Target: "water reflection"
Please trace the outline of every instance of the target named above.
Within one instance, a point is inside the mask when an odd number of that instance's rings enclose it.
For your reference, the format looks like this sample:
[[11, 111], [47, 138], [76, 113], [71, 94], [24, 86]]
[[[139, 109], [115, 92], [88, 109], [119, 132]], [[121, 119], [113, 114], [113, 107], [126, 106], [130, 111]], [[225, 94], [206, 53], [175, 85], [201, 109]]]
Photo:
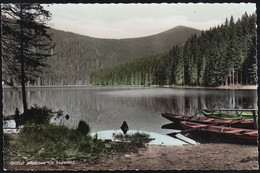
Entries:
[[[185, 115], [192, 115], [197, 112], [195, 108], [202, 109], [206, 108], [209, 109], [223, 108], [230, 109], [237, 107], [238, 108], [256, 108], [256, 90], [241, 90], [237, 91], [229, 90], [213, 90], [191, 89], [154, 88], [139, 88], [101, 87], [68, 87], [66, 88], [32, 88], [27, 91], [28, 101], [28, 105], [31, 106], [35, 103], [41, 106], [45, 105], [55, 110], [61, 109], [64, 110], [64, 114], [70, 114], [70, 119], [68, 120], [62, 119], [62, 123], [75, 129], [79, 120], [84, 120], [90, 123], [92, 131], [99, 131], [119, 129], [123, 121], [126, 121], [130, 129], [149, 131], [164, 134], [171, 132], [170, 130], [161, 129], [162, 125], [170, 122], [161, 116], [161, 112], [167, 112]], [[19, 94], [17, 91], [10, 89], [4, 89], [3, 94], [4, 98], [3, 102], [4, 114], [13, 114], [16, 107], [22, 110], [22, 102]]]

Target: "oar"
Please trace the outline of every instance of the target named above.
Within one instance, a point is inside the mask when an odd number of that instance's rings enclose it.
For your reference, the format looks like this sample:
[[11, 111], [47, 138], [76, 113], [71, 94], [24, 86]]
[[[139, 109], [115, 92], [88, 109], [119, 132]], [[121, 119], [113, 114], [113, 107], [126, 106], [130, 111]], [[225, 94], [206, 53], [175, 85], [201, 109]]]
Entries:
[[202, 112], [203, 111], [198, 109], [198, 108], [192, 107], [198, 110], [200, 112], [198, 112], [192, 116], [187, 119], [189, 120], [194, 117], [198, 114]]
[[255, 129], [257, 129], [256, 114], [256, 112], [254, 111], [252, 111], [253, 115], [253, 117], [255, 125]]
[[202, 124], [204, 125], [198, 127], [192, 128], [185, 130], [183, 130], [179, 132], [170, 133], [175, 136], [180, 133], [185, 134], [191, 131], [197, 130], [198, 129], [202, 127], [207, 127], [210, 125], [206, 125]]
[[176, 132], [170, 133], [171, 135], [176, 136], [176, 135], [182, 133], [180, 134], [185, 134], [191, 131], [199, 129], [197, 128], [190, 128], [190, 129], [179, 131], [181, 132]]
[[172, 133], [168, 134], [167, 135], [182, 141], [189, 144], [193, 145], [193, 144], [187, 141], [180, 138], [176, 136], [176, 134], [172, 136]]

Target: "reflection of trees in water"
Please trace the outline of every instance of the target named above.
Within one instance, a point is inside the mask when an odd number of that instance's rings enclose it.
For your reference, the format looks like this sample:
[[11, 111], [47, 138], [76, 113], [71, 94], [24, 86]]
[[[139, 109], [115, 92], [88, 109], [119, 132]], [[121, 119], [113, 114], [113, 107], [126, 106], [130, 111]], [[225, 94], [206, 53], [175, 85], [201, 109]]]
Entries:
[[15, 108], [18, 108], [20, 111], [22, 108], [22, 104], [21, 97], [17, 90], [11, 89], [4, 89], [3, 92], [3, 114], [6, 115], [10, 115], [15, 113]]
[[256, 92], [254, 91], [231, 91], [227, 90], [229, 91], [224, 91], [220, 94], [216, 93], [215, 95], [208, 95], [205, 100], [205, 104], [207, 109], [233, 109], [238, 108], [240, 109], [257, 108], [256, 97]]
[[[69, 114], [70, 118], [68, 121], [63, 119], [66, 125], [70, 125], [72, 127], [76, 127], [80, 119], [84, 120], [90, 123], [93, 131], [100, 130], [107, 130], [118, 129], [124, 120], [128, 122], [130, 128], [157, 132], [153, 128], [159, 127], [168, 121], [160, 116], [162, 112], [167, 112], [185, 115], [194, 115], [197, 111], [194, 107], [199, 109], [234, 108], [234, 106], [241, 108], [248, 108], [256, 105], [256, 92], [252, 91], [244, 91], [234, 92], [218, 90], [176, 90], [171, 89], [167, 90], [159, 90], [162, 92], [167, 91], [166, 94], [149, 95], [145, 94], [141, 94], [133, 96], [127, 95], [128, 96], [120, 95], [98, 94], [100, 90], [107, 90], [103, 89], [41, 89], [28, 91], [29, 95], [28, 99], [30, 107], [35, 103], [41, 106], [45, 105], [55, 110], [61, 109], [64, 110], [64, 115]], [[4, 110], [14, 112], [16, 106], [21, 107], [22, 103], [17, 92], [13, 91], [4, 92]], [[156, 88], [154, 92], [157, 92]], [[145, 90], [141, 92], [146, 92]]]

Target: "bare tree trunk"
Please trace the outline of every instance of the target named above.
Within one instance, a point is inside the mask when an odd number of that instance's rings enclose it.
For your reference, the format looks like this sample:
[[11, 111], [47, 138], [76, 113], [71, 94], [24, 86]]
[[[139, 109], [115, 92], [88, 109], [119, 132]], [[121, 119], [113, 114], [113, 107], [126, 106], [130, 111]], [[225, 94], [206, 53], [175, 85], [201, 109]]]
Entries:
[[23, 19], [21, 18], [23, 18], [22, 9], [22, 4], [20, 4], [20, 21], [21, 19], [20, 28], [20, 52], [21, 74], [21, 79], [22, 93], [22, 97], [24, 112], [28, 111], [27, 110], [26, 91], [25, 90], [25, 76], [24, 65], [23, 48], [23, 28], [22, 23]]
[[[0, 20], [0, 43], [2, 43], [2, 20]], [[1, 55], [0, 62], [0, 66], [2, 70], [2, 45], [3, 44], [0, 44], [0, 57]], [[3, 104], [0, 104], [1, 116], [2, 118], [3, 116], [3, 110], [2, 112], [3, 108]], [[0, 98], [2, 102], [3, 99], [3, 95], [1, 91]], [[0, 16], [2, 16], [2, 9], [0, 5]], [[1, 69], [0, 71], [0, 76], [2, 80], [2, 71]], [[3, 121], [1, 121], [1, 127], [3, 127]], [[0, 89], [2, 92], [2, 85], [1, 83]]]
[[236, 84], [238, 84], [238, 70], [236, 73]]
[[243, 84], [242, 74], [242, 70], [241, 69], [240, 76], [240, 84]]
[[229, 86], [232, 82], [231, 77], [232, 76], [230, 71], [228, 77], [229, 75]]
[[234, 70], [233, 68], [232, 75], [232, 80], [233, 78], [232, 82], [234, 86]]
[[227, 87], [228, 83], [228, 77], [226, 77], [225, 84]]

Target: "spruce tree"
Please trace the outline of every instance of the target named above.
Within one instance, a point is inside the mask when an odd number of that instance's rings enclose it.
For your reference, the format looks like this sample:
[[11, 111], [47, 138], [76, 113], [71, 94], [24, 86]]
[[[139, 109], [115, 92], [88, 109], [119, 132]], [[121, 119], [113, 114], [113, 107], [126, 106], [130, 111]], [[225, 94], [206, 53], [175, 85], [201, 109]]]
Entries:
[[30, 3], [18, 3], [16, 4], [2, 4], [3, 14], [3, 61], [5, 69], [6, 76], [12, 76], [17, 82], [21, 84], [22, 88], [22, 96], [24, 112], [28, 111], [27, 110], [27, 105], [25, 87], [28, 82], [35, 82], [36, 78], [41, 76], [47, 66], [46, 59], [51, 56], [51, 50], [54, 46], [50, 43], [51, 37], [47, 30], [49, 27], [45, 26], [50, 19], [51, 14], [47, 11], [38, 3], [34, 4]]

